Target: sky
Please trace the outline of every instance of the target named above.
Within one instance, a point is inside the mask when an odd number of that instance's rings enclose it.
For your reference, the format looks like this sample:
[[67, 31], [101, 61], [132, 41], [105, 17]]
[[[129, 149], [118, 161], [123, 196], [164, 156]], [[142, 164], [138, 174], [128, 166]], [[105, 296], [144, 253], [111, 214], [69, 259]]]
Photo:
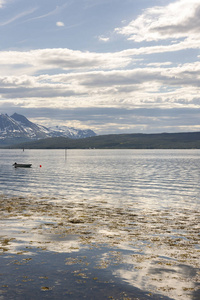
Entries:
[[10, 115], [16, 112], [25, 116], [31, 121], [48, 127], [58, 125], [63, 125], [83, 129], [89, 128], [99, 134], [177, 132], [200, 131], [200, 0], [56, 0], [0, 0], [0, 113], [6, 113]]

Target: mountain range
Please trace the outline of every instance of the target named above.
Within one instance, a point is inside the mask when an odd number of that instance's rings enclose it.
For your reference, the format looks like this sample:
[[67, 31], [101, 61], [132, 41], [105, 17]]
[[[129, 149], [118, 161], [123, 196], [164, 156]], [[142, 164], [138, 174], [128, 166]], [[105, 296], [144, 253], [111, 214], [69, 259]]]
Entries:
[[42, 149], [83, 149], [87, 148], [106, 149], [200, 149], [200, 132], [165, 133], [155, 134], [114, 134], [98, 136], [91, 130], [82, 130], [64, 126], [61, 127], [57, 126], [48, 128], [34, 123], [28, 120], [25, 116], [15, 113], [9, 117], [7, 114], [0, 114], [0, 148], [19, 148]]
[[73, 139], [77, 139], [89, 137], [96, 136], [96, 133], [90, 129], [85, 130], [77, 129], [71, 127], [63, 126], [61, 127], [57, 126], [49, 128], [32, 122], [28, 120], [25, 116], [15, 113], [9, 117], [7, 114], [0, 114], [0, 145], [5, 146], [15, 144], [23, 142], [27, 142], [35, 140], [50, 138], [59, 137], [65, 137]]

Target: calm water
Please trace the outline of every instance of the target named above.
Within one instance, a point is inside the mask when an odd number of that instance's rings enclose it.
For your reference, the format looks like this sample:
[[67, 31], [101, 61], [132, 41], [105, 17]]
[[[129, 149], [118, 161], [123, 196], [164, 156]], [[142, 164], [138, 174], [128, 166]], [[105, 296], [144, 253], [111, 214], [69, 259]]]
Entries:
[[[94, 201], [99, 199], [107, 201], [118, 206], [127, 204], [138, 203], [138, 208], [151, 207], [167, 207], [172, 204], [178, 206], [195, 206], [199, 204], [200, 194], [200, 150], [66, 150], [24, 150], [0, 150], [0, 186], [2, 194], [10, 195], [23, 196], [29, 194], [38, 197], [63, 197], [72, 200], [77, 200]], [[32, 163], [32, 169], [13, 168], [12, 165], [15, 161], [19, 163]]]
[[[109, 299], [138, 299], [143, 300], [152, 299], [195, 300], [200, 299], [199, 237], [200, 203], [200, 150], [28, 150], [0, 150], [0, 230], [0, 262], [1, 268], [0, 281], [0, 296], [2, 300], [13, 299], [17, 300], [28, 299]], [[15, 162], [22, 163], [32, 163], [32, 169], [15, 168], [11, 165]]]

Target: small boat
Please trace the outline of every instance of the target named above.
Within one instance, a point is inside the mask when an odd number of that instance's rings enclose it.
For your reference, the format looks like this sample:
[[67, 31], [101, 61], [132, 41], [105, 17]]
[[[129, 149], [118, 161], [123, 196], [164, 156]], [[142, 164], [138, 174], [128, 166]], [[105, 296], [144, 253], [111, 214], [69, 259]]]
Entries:
[[29, 168], [33, 165], [31, 164], [19, 164], [15, 162], [13, 165], [16, 169], [18, 167], [25, 168]]

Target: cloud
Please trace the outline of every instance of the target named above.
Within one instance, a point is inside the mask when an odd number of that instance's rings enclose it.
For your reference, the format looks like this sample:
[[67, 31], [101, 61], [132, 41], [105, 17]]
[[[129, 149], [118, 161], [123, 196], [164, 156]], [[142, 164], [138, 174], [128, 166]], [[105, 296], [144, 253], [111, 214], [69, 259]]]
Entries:
[[64, 23], [59, 21], [59, 22], [56, 23], [56, 26], [60, 27], [64, 27], [65, 26]]
[[169, 66], [173, 64], [170, 62], [161, 62], [159, 63], [148, 63], [147, 66], [153, 66], [158, 67], [165, 66]]
[[128, 24], [128, 25], [121, 28], [116, 28], [115, 31], [120, 34], [127, 36], [129, 40], [132, 40], [136, 42], [149, 41], [154, 41], [170, 39], [176, 39], [187, 38], [190, 34], [194, 38], [199, 36], [200, 14], [200, 4], [199, 0], [180, 0], [163, 7], [159, 6], [152, 7], [145, 10], [139, 17]]
[[1, 112], [11, 115], [16, 111], [19, 113], [24, 115], [38, 124], [49, 125], [49, 119], [52, 126], [52, 121], [55, 125], [62, 124], [66, 124], [64, 125], [80, 128], [91, 128], [99, 134], [105, 134], [116, 133], [116, 127], [118, 133], [147, 132], [171, 132], [200, 130], [199, 120], [200, 116], [200, 112], [195, 108], [137, 108], [129, 109], [121, 107], [116, 108], [114, 107], [85, 107], [67, 108], [45, 107], [28, 107], [26, 103], [22, 102], [17, 104], [14, 102], [9, 101], [8, 103], [0, 106]]
[[60, 14], [58, 13], [62, 12], [63, 9], [71, 5], [72, 2], [67, 2], [69, 3], [66, 3], [60, 6], [56, 6], [56, 8], [42, 15], [37, 16], [32, 18], [28, 20], [25, 21], [27, 22], [31, 21], [45, 18], [50, 17], [50, 16]]
[[31, 14], [36, 11], [36, 8], [31, 9], [26, 11], [21, 12], [21, 13], [16, 15], [10, 19], [6, 21], [0, 23], [0, 26], [4, 26], [14, 22], [17, 20], [22, 18], [26, 16]]
[[106, 42], [107, 42], [111, 39], [108, 37], [99, 36], [98, 40], [99, 38], [99, 41]]
[[[117, 52], [113, 52], [101, 53], [85, 51], [73, 50], [65, 48], [39, 49], [27, 51], [0, 51], [0, 76], [3, 76], [11, 74], [15, 75], [16, 74], [20, 75], [25, 74], [30, 75], [34, 75], [38, 73], [42, 74], [42, 73], [46, 74], [49, 70], [61, 73], [64, 71], [78, 71], [83, 70], [87, 72], [91, 70], [118, 70], [132, 67], [139, 60], [136, 57], [158, 53], [173, 52], [177, 52], [184, 49], [200, 49], [200, 40], [196, 39], [197, 40], [185, 40], [179, 43], [167, 45], [163, 45], [144, 47], [129, 49]], [[166, 67], [170, 62], [164, 63], [156, 65]]]
[[4, 7], [4, 4], [9, 1], [7, 0], [0, 0], [0, 8]]
[[25, 69], [26, 74], [32, 74], [38, 71], [50, 69], [71, 70], [86, 69], [84, 70], [95, 69], [108, 69], [119, 68], [127, 66], [132, 60], [127, 54], [120, 53], [104, 53], [84, 52], [76, 50], [77, 51], [64, 48], [57, 48], [55, 49], [42, 49], [27, 51], [4, 51], [0, 52], [0, 62], [1, 68], [0, 73], [5, 74], [6, 69], [12, 68], [12, 72], [20, 73], [20, 70], [23, 74]]
[[6, 102], [12, 100], [17, 103], [23, 102], [25, 107], [49, 107], [66, 109], [78, 107], [91, 107], [95, 106], [100, 108], [107, 107], [132, 109], [133, 108], [151, 108], [155, 107], [164, 108], [181, 107], [200, 108], [200, 103], [199, 98], [200, 62], [180, 65], [172, 67], [169, 65], [162, 66], [156, 65], [132, 69], [133, 70], [100, 70], [96, 71], [90, 70], [77, 71], [66, 73], [55, 74], [0, 76], [0, 103]]
[[[199, 85], [200, 79], [200, 64], [197, 52], [200, 48], [200, 2], [196, 0], [173, 0], [169, 5], [152, 7], [142, 11], [141, 15], [127, 25], [121, 23], [122, 27], [114, 30], [130, 41], [124, 43], [119, 35], [114, 34], [111, 39], [109, 28], [88, 31], [96, 45], [92, 45], [94, 50], [100, 45], [102, 52], [75, 50], [64, 48], [46, 48], [37, 49], [37, 45], [33, 44], [35, 36], [30, 36], [33, 42], [21, 51], [0, 51], [0, 107], [7, 113], [11, 108], [27, 116], [40, 115], [44, 122], [51, 119], [51, 115], [58, 116], [58, 121], [63, 122], [68, 118], [69, 125], [78, 124], [82, 127], [88, 125], [98, 132], [135, 131], [147, 130], [156, 131], [156, 126], [161, 130], [162, 123], [166, 131], [170, 130], [170, 113], [171, 117], [171, 129], [183, 124], [190, 129], [198, 123], [199, 114], [189, 113], [187, 118], [187, 111], [193, 109], [198, 111], [200, 107]], [[44, 18], [46, 25], [48, 21], [58, 27], [59, 34], [72, 27], [85, 23], [85, 17], [81, 24], [78, 18], [74, 20], [74, 25], [67, 24], [70, 19], [62, 19], [66, 15], [64, 9], [70, 6], [70, 10], [77, 8], [73, 0], [61, 6], [56, 6], [52, 3], [48, 8], [41, 5], [36, 9], [25, 9], [19, 14], [10, 11], [11, 15], [4, 15], [1, 25], [7, 25], [17, 21], [23, 23]], [[180, 113], [175, 109], [185, 109], [185, 114], [181, 114], [179, 119], [173, 113]], [[17, 49], [21, 41], [10, 44], [11, 49]], [[103, 1], [88, 1], [93, 5], [101, 5]], [[0, 0], [0, 9], [9, 2]], [[46, 26], [50, 34], [56, 28]], [[110, 46], [110, 52], [106, 52], [104, 45]], [[114, 46], [124, 50], [113, 52]], [[32, 44], [36, 50], [26, 50]], [[51, 35], [49, 45], [54, 42]], [[75, 49], [79, 49], [77, 39]], [[177, 64], [183, 60], [183, 54], [185, 63]], [[193, 51], [178, 52], [189, 49]], [[120, 42], [115, 39], [120, 37]], [[70, 44], [75, 39], [70, 39]], [[47, 34], [44, 30], [41, 34]], [[21, 39], [26, 39], [25, 35]], [[62, 37], [57, 40], [62, 41]], [[87, 46], [91, 46], [91, 41]]]
[[[183, 49], [187, 49], [188, 43], [184, 41], [184, 42], [178, 44], [167, 46], [158, 46], [135, 48], [113, 53], [100, 53], [85, 51], [72, 50], [65, 48], [41, 49], [26, 51], [0, 51], [0, 76], [5, 76], [10, 74], [17, 75], [27, 74], [28, 75], [35, 75], [38, 73], [42, 74], [42, 73], [46, 74], [49, 70], [61, 73], [64, 71], [78, 71], [82, 70], [85, 72], [96, 70], [119, 70], [128, 68], [129, 66], [133, 66], [138, 60], [135, 56], [147, 55], [155, 53], [171, 52]], [[200, 42], [197, 40], [190, 44], [190, 48], [200, 48]], [[168, 62], [156, 65], [165, 67], [171, 63]]]

